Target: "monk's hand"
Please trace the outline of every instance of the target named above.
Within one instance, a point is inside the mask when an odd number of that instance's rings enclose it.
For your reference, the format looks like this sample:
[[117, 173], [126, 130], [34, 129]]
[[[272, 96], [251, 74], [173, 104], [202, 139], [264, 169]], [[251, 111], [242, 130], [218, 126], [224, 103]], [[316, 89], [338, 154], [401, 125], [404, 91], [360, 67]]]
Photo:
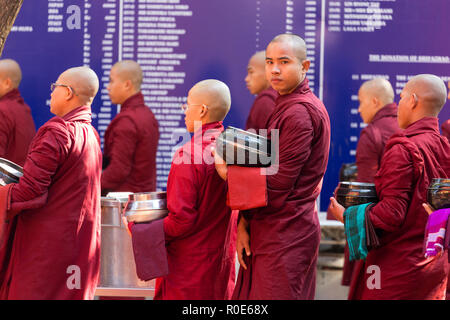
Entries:
[[244, 254], [246, 254], [246, 256], [250, 256], [251, 253], [250, 248], [250, 238], [248, 230], [248, 222], [242, 217], [241, 216], [237, 229], [237, 235], [236, 248], [237, 252], [238, 260], [241, 266], [242, 266], [246, 271], [247, 267], [244, 261]]
[[332, 213], [335, 218], [339, 221], [343, 223], [344, 223], [344, 218], [343, 216], [345, 209], [342, 205], [340, 205], [334, 197], [331, 197], [330, 200], [329, 212]]
[[428, 203], [422, 203], [422, 205], [426, 211], [429, 215], [434, 211], [435, 211], [432, 206]]
[[218, 155], [214, 147], [212, 149], [211, 147], [211, 152], [214, 157], [215, 163], [215, 167], [217, 172], [222, 179], [226, 181], [227, 179], [227, 165], [226, 163], [220, 155]]

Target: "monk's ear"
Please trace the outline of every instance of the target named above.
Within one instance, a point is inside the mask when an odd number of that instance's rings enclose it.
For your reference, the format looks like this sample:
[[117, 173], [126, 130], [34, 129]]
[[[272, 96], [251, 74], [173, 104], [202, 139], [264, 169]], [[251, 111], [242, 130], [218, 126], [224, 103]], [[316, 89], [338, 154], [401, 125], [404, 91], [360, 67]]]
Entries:
[[411, 104], [413, 110], [418, 104], [419, 99], [418, 98], [416, 94], [415, 93], [411, 94], [412, 103], [411, 101]]
[[305, 73], [309, 70], [310, 64], [311, 63], [310, 60], [306, 59], [301, 62], [302, 68]]
[[125, 81], [125, 88], [128, 90], [133, 90], [134, 88], [134, 87], [130, 79], [129, 79]]

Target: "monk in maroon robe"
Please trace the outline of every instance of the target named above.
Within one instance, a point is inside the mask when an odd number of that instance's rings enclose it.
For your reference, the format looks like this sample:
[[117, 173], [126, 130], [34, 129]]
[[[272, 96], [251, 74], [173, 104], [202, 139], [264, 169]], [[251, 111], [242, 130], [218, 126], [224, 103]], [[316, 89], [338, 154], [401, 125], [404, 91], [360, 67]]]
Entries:
[[[394, 102], [394, 92], [390, 82], [382, 78], [376, 78], [363, 83], [358, 92], [359, 106], [358, 110], [363, 121], [368, 124], [361, 132], [356, 151], [357, 177], [355, 181], [373, 183], [375, 175], [379, 168], [382, 156], [386, 142], [393, 134], [399, 130], [397, 119], [397, 106]], [[346, 246], [344, 253], [344, 262], [342, 284], [346, 286], [350, 284], [352, 272], [354, 265], [357, 261], [349, 261], [348, 256], [348, 247]]]
[[[216, 172], [211, 151], [217, 137], [224, 130], [222, 122], [229, 110], [231, 103], [229, 88], [223, 83], [216, 80], [206, 80], [198, 83], [189, 91], [187, 102], [184, 106], [186, 126], [189, 132], [194, 132], [193, 138], [175, 153], [168, 179], [167, 190], [167, 202], [169, 214], [160, 224], [164, 234], [167, 252], [168, 274], [156, 280], [155, 299], [175, 300], [221, 300], [230, 298], [234, 287], [235, 271], [235, 229], [236, 219], [226, 205], [226, 184]], [[155, 222], [134, 224], [131, 228], [134, 250], [144, 256], [145, 244], [151, 241], [157, 232], [149, 232]], [[137, 244], [137, 237], [143, 242]], [[140, 268], [140, 260], [135, 262]]]
[[18, 88], [22, 78], [22, 73], [19, 65], [14, 60], [6, 59], [0, 61], [0, 157], [11, 161], [21, 166], [24, 164], [27, 154], [29, 146], [36, 132], [35, 125], [31, 113], [30, 107], [26, 104], [19, 91]]
[[[24, 173], [18, 184], [9, 185], [1, 188], [11, 188], [8, 195], [6, 208], [8, 224], [14, 224], [16, 229], [10, 228], [4, 242], [0, 244], [1, 252], [0, 270], [4, 271], [0, 280], [0, 299], [92, 299], [98, 282], [100, 266], [100, 182], [102, 158], [99, 137], [91, 123], [91, 111], [90, 106], [98, 90], [99, 83], [96, 75], [90, 68], [81, 67], [70, 69], [61, 74], [56, 83], [52, 85], [51, 112], [56, 115], [41, 127], [33, 140], [23, 169]], [[5, 248], [5, 242], [11, 245]]]
[[[241, 212], [238, 228], [236, 245], [238, 257], [241, 266], [232, 299], [313, 299], [315, 294], [316, 270], [320, 239], [320, 228], [316, 204], [316, 200], [321, 190], [323, 176], [327, 166], [330, 141], [330, 124], [328, 114], [323, 104], [310, 90], [306, 76], [310, 63], [306, 55], [306, 44], [300, 37], [290, 34], [276, 36], [266, 48], [266, 74], [272, 86], [279, 94], [274, 112], [268, 120], [268, 134], [273, 144], [275, 136], [279, 135], [278, 161], [267, 172], [266, 180], [268, 202], [266, 206]], [[232, 180], [234, 169], [216, 163], [216, 169], [224, 179]], [[249, 175], [246, 179], [255, 179]], [[246, 194], [241, 195], [248, 198]]]
[[[442, 123], [441, 127], [442, 135], [448, 139], [450, 142], [450, 119], [449, 119]], [[449, 95], [450, 97], [450, 94]]]
[[150, 192], [156, 190], [156, 155], [159, 137], [158, 122], [149, 107], [145, 105], [144, 98], [140, 90], [143, 75], [139, 64], [130, 60], [117, 62], [112, 68], [110, 74], [110, 81], [107, 87], [112, 103], [121, 105], [121, 110], [111, 122], [106, 130], [104, 140], [104, 149], [102, 181], [102, 194], [106, 195], [109, 191], [140, 192]]
[[275, 100], [277, 96], [277, 92], [271, 87], [265, 75], [265, 51], [259, 51], [253, 55], [249, 61], [247, 69], [247, 74], [245, 81], [248, 89], [252, 95], [257, 95], [250, 110], [246, 123], [245, 130], [252, 129], [256, 130], [257, 135], [260, 129], [267, 129], [267, 121], [274, 109], [275, 105]]
[[[393, 135], [387, 142], [379, 171], [375, 178], [375, 183], [379, 202], [369, 209], [367, 216], [379, 238], [380, 246], [369, 251], [365, 260], [360, 269], [355, 269], [355, 275], [352, 280], [348, 299], [445, 299], [449, 268], [447, 251], [441, 256], [425, 258], [424, 245], [424, 236], [428, 215], [422, 204], [426, 202], [428, 185], [433, 178], [450, 178], [450, 143], [439, 134], [438, 115], [446, 100], [446, 89], [442, 80], [432, 75], [418, 75], [408, 81], [401, 93], [401, 99], [398, 106], [398, 123], [403, 132]], [[342, 222], [344, 208], [332, 198], [333, 214]]]

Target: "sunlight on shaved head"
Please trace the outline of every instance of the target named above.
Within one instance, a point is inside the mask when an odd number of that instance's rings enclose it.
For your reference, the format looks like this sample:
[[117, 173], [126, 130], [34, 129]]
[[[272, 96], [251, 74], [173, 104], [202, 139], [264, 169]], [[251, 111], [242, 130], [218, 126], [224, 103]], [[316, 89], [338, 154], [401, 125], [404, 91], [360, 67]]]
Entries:
[[361, 85], [360, 90], [364, 91], [369, 95], [376, 98], [381, 101], [383, 105], [393, 103], [395, 94], [392, 86], [389, 81], [383, 78], [376, 78], [365, 82]]
[[293, 34], [281, 34], [273, 38], [269, 44], [282, 42], [285, 43], [289, 43], [293, 51], [298, 60], [301, 62], [307, 59], [307, 52], [306, 43], [300, 36]]
[[409, 80], [405, 87], [411, 94], [415, 94], [419, 102], [423, 107], [427, 113], [428, 113], [432, 116], [437, 116], [443, 107], [446, 101], [447, 97], [447, 92], [445, 84], [443, 80], [438, 77], [434, 75], [428, 74], [421, 74], [414, 77]]
[[11, 59], [2, 59], [4, 60], [0, 60], [0, 79], [4, 80], [5, 79], [11, 79], [12, 84], [13, 88], [18, 88], [22, 79], [22, 74], [21, 69], [18, 63], [15, 61]]
[[225, 117], [230, 109], [231, 103], [231, 96], [230, 91], [227, 85], [219, 80], [212, 79], [208, 79], [199, 82], [192, 87], [189, 93], [191, 96], [195, 97], [197, 102], [205, 104], [208, 107], [209, 115], [211, 121], [222, 121]]
[[76, 95], [82, 104], [86, 104], [90, 105], [95, 97], [98, 91], [99, 87], [99, 80], [96, 74], [93, 70], [88, 67], [82, 66], [68, 69], [60, 75], [58, 82], [71, 86], [75, 92]]
[[130, 80], [133, 86], [136, 91], [140, 91], [143, 79], [143, 73], [141, 68], [139, 64], [132, 60], [124, 60], [118, 62], [114, 64], [113, 68], [117, 74], [123, 81]]

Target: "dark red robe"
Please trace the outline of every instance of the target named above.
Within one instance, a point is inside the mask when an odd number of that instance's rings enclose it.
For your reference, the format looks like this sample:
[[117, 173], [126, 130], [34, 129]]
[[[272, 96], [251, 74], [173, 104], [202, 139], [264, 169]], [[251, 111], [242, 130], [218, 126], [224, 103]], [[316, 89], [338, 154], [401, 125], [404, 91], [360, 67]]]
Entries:
[[442, 131], [442, 135], [445, 136], [450, 142], [450, 119], [449, 119], [442, 123], [441, 127]]
[[[386, 145], [380, 168], [375, 178], [376, 189], [380, 201], [370, 209], [370, 218], [377, 231], [381, 244], [379, 248], [371, 250], [361, 268], [355, 268], [355, 275], [352, 280], [348, 299], [444, 299], [447, 285], [447, 277], [449, 269], [447, 251], [442, 257], [431, 260], [424, 259], [424, 234], [428, 216], [422, 205], [427, 200], [427, 188], [432, 178], [450, 178], [450, 144], [439, 132], [438, 118], [426, 117], [410, 125], [401, 134], [396, 134], [389, 139]], [[377, 276], [379, 276], [379, 288], [373, 287]], [[375, 274], [373, 265], [380, 271]]]
[[327, 166], [330, 142], [330, 124], [328, 114], [323, 104], [310, 90], [306, 78], [292, 94], [278, 96], [275, 110], [268, 121], [269, 136], [274, 144], [276, 131], [279, 130], [279, 147], [277, 151], [279, 164], [276, 174], [267, 176], [268, 206], [246, 211], [242, 213], [249, 223], [251, 254], [246, 270], [240, 268], [233, 299], [313, 299], [315, 294], [316, 270], [320, 239], [320, 227], [316, 204], [316, 200], [321, 190], [323, 176]]
[[3, 96], [0, 100], [0, 157], [7, 159], [21, 166], [24, 164], [28, 152], [29, 146], [36, 132], [35, 125], [32, 117], [30, 108], [23, 99], [18, 89], [14, 89]]
[[[169, 214], [164, 220], [163, 226], [166, 243], [169, 275], [157, 279], [154, 299], [177, 300], [181, 299], [204, 300], [221, 300], [230, 298], [234, 287], [235, 273], [235, 249], [236, 217], [226, 205], [226, 182], [222, 180], [215, 170], [214, 160], [211, 154], [211, 147], [219, 134], [224, 130], [221, 121], [202, 125], [202, 129], [194, 133], [193, 138], [175, 153], [168, 178], [167, 191], [167, 201]], [[133, 238], [139, 232], [145, 232], [145, 228], [138, 228], [132, 227]], [[139, 234], [140, 240], [146, 237], [150, 240], [153, 235], [148, 233], [145, 235]], [[139, 243], [133, 242], [135, 249], [139, 250]]]
[[[385, 106], [377, 112], [371, 122], [361, 132], [356, 151], [357, 177], [356, 181], [372, 183], [374, 182], [375, 175], [379, 168], [386, 141], [395, 133], [400, 131], [397, 119], [397, 105], [393, 103]], [[359, 261], [349, 261], [348, 256], [348, 247], [346, 246], [345, 250], [342, 285], [350, 285], [353, 267]]]
[[104, 161], [102, 177], [102, 190], [105, 195], [107, 191], [142, 192], [150, 192], [156, 190], [156, 155], [159, 137], [159, 129], [158, 122], [149, 107], [145, 106], [143, 94], [140, 92], [129, 98], [122, 104], [120, 113], [111, 121], [105, 133], [104, 142]]
[[271, 87], [268, 88], [264, 90], [257, 95], [250, 110], [249, 115], [246, 122], [245, 130], [251, 129], [255, 129], [257, 134], [259, 133], [258, 129], [267, 129], [267, 121], [271, 114], [272, 114], [275, 107], [275, 100], [279, 94]]
[[80, 107], [61, 117], [54, 117], [41, 127], [30, 145], [30, 151], [24, 166], [24, 174], [18, 184], [14, 184], [11, 189], [7, 212], [10, 222], [17, 225], [9, 234], [12, 245], [9, 258], [0, 262], [2, 270], [6, 270], [4, 279], [0, 284], [0, 299], [92, 299], [98, 282], [100, 266], [100, 182], [102, 158], [98, 134], [91, 124], [91, 111], [89, 107]]

